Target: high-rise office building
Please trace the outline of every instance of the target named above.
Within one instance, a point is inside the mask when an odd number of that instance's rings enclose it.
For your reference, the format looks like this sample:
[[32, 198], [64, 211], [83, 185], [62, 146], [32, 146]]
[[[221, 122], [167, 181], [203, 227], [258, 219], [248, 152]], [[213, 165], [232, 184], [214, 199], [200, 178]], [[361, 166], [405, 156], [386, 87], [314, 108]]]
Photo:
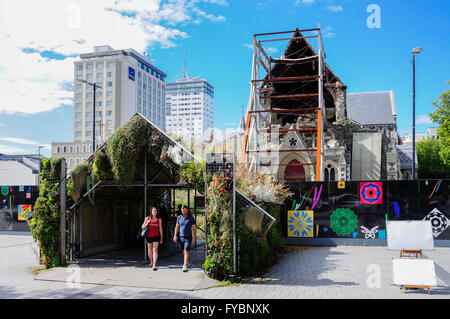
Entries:
[[[166, 74], [154, 66], [148, 56], [139, 53], [132, 49], [115, 50], [108, 46], [99, 46], [94, 48], [94, 52], [80, 55], [80, 59], [74, 63], [74, 107], [73, 130], [73, 142], [58, 142], [52, 143], [52, 157], [62, 157], [67, 159], [68, 168], [72, 168], [76, 164], [85, 161], [92, 153], [93, 131], [93, 114], [95, 110], [95, 135], [96, 147], [102, 144], [117, 129], [125, 123], [136, 113], [140, 113], [161, 129], [165, 129], [165, 104]], [[96, 89], [95, 108], [93, 104], [93, 86], [82, 82], [83, 81], [94, 83], [101, 87]]]
[[205, 140], [209, 131], [214, 125], [214, 88], [206, 80], [196, 77], [194, 78], [185, 78], [179, 79], [172, 83], [168, 83], [166, 87], [166, 124], [165, 128], [168, 133], [178, 136], [184, 139], [190, 139]]

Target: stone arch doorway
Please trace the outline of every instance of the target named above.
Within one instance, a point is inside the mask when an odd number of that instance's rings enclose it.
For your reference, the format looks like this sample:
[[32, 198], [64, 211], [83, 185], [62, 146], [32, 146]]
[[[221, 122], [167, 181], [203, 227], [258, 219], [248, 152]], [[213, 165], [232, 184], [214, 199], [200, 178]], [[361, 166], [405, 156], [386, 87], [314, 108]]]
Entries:
[[292, 160], [288, 163], [284, 172], [284, 181], [291, 182], [306, 181], [305, 170], [304, 168], [299, 161], [294, 159], [295, 160]]

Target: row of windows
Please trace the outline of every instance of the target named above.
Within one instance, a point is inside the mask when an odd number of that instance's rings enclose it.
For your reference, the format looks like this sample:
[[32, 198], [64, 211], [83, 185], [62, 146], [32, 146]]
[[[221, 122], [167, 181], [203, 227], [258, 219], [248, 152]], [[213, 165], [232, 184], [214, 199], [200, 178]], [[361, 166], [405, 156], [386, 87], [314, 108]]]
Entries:
[[68, 147], [64, 145], [65, 146], [57, 146], [56, 148], [56, 152], [59, 153], [74, 153], [75, 149], [76, 151], [76, 153], [84, 152], [84, 153], [88, 152], [92, 152], [92, 145], [82, 145], [70, 146]]
[[[139, 61], [138, 62], [139, 68], [140, 68], [144, 71], [151, 74], [153, 76], [154, 76], [162, 81], [165, 81], [165, 77], [163, 75], [156, 71], [151, 68], [143, 63]], [[140, 72], [138, 72], [138, 77], [140, 76]]]
[[[82, 112], [76, 112], [75, 115], [76, 118], [79, 119], [82, 117]], [[106, 116], [112, 116], [112, 112], [113, 111], [109, 110], [105, 112], [106, 114]], [[85, 117], [90, 117], [92, 116], [92, 112], [86, 112], [85, 115]], [[102, 116], [102, 111], [97, 111], [96, 116]]]
[[[75, 125], [76, 128], [80, 128], [82, 127], [82, 123], [81, 121], [77, 121]], [[112, 120], [108, 120], [105, 122], [106, 126], [112, 126], [113, 124]], [[90, 127], [92, 124], [92, 122], [90, 121], [86, 121], [85, 125], [86, 127]], [[97, 125], [101, 125], [101, 121], [97, 121], [96, 124]]]
[[[112, 88], [113, 86], [113, 81], [106, 81], [106, 87], [108, 88]], [[98, 82], [96, 83], [100, 88], [101, 89], [105, 87], [103, 83], [102, 82]], [[80, 75], [77, 75], [77, 79], [82, 79], [84, 78]], [[88, 85], [87, 89], [92, 89], [92, 86], [90, 85]], [[87, 80], [89, 80], [88, 78]]]
[[[92, 131], [88, 130], [86, 131], [85, 132], [85, 136], [88, 137], [92, 136]], [[75, 133], [75, 137], [80, 137], [82, 136], [82, 132], [80, 131], [76, 131]], [[108, 136], [112, 135], [112, 130], [106, 130], [106, 136]], [[97, 130], [96, 131], [96, 136], [101, 136], [101, 131]]]
[[[104, 68], [104, 63], [102, 62], [97, 62], [96, 65], [97, 70], [103, 70]], [[108, 62], [107, 61], [106, 66], [108, 69], [112, 69], [114, 67], [114, 63], [112, 62]], [[80, 64], [77, 64], [76, 69], [77, 67], [77, 71], [82, 71], [84, 66], [81, 62]], [[88, 63], [87, 65], [86, 63], [86, 70], [93, 70], [93, 65], [92, 63]]]

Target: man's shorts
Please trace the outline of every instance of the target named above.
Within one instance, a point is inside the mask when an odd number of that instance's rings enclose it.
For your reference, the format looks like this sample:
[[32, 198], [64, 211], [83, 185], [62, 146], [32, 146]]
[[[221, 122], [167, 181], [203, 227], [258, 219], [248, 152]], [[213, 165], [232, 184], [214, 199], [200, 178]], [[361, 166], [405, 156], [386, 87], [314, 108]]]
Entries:
[[190, 250], [191, 242], [192, 242], [192, 238], [190, 237], [179, 237], [177, 242], [181, 250], [188, 251]]

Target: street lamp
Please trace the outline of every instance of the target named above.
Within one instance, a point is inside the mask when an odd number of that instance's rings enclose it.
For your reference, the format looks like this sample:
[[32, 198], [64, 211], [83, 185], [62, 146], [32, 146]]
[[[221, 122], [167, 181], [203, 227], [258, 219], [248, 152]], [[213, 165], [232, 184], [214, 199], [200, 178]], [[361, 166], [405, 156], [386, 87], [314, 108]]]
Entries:
[[95, 123], [96, 105], [96, 88], [102, 89], [103, 88], [95, 83], [91, 83], [83, 79], [78, 79], [79, 82], [87, 84], [92, 86], [93, 88], [93, 153], [95, 153], [95, 140], [96, 136], [95, 133], [95, 129], [96, 121]]
[[412, 62], [413, 66], [413, 125], [412, 140], [413, 138], [412, 145], [412, 180], [416, 179], [415, 178], [415, 56], [420, 53], [422, 52], [422, 48], [418, 47], [417, 47], [412, 50], [413, 58]]
[[38, 146], [38, 164], [39, 162], [38, 167], [38, 186], [40, 186], [40, 171], [41, 161], [41, 157], [40, 152], [42, 147], [43, 149], [43, 146]]

